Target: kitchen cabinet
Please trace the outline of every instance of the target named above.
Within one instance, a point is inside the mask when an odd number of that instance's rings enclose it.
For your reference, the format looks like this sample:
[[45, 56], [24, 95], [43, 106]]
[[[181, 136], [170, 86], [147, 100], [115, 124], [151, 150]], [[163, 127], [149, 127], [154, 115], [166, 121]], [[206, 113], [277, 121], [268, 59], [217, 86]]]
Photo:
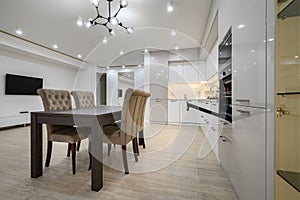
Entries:
[[193, 61], [195, 62], [184, 62], [183, 65], [183, 74], [184, 82], [198, 82], [199, 80], [199, 62], [197, 61]]
[[[189, 110], [187, 110], [187, 102], [185, 101], [181, 101], [180, 104], [180, 123], [187, 124], [199, 124], [199, 117], [200, 115], [199, 110], [193, 108], [189, 108]], [[198, 100], [193, 100], [195, 101], [189, 101], [191, 104], [196, 105], [198, 104]]]
[[206, 81], [205, 70], [205, 61], [186, 61], [182, 62], [177, 62], [169, 63], [169, 82], [172, 83], [180, 83], [193, 82]]
[[242, 106], [233, 106], [233, 115], [234, 117], [231, 125], [231, 129], [227, 129], [223, 127], [219, 142], [219, 155], [221, 164], [233, 187], [237, 194], [239, 199], [251, 200], [254, 199], [265, 199], [266, 170], [265, 151], [265, 116], [267, 110]]
[[179, 83], [184, 82], [183, 68], [183, 64], [181, 63], [170, 63], [169, 66], [169, 82], [172, 83]]
[[168, 100], [168, 124], [179, 124], [180, 118], [180, 105], [179, 100], [173, 99], [175, 100]]
[[168, 100], [162, 99], [150, 99], [150, 119], [149, 117], [150, 122], [157, 123], [166, 124], [168, 121]]

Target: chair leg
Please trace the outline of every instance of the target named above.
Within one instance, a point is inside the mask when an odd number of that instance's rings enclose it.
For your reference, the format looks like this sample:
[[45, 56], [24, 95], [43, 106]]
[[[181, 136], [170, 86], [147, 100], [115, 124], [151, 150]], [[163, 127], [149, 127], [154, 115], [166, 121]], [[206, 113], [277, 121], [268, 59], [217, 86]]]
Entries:
[[92, 159], [91, 148], [91, 141], [89, 140], [88, 152], [89, 154], [89, 165], [88, 170], [92, 170], [91, 169], [92, 165], [91, 167], [92, 163]]
[[137, 138], [134, 138], [132, 141], [133, 152], [135, 160], [135, 162], [138, 162], [138, 156], [137, 158], [138, 154], [138, 149], [137, 151], [138, 147], [137, 142]]
[[69, 142], [67, 152], [67, 157], [70, 157], [71, 147]]
[[140, 156], [139, 147], [137, 138], [135, 138], [136, 151], [138, 156]]
[[126, 145], [122, 145], [122, 152], [123, 162], [124, 166], [125, 174], [129, 174], [128, 165], [127, 158]]
[[80, 147], [81, 141], [78, 141], [77, 146], [77, 151], [81, 150], [80, 149]]
[[49, 167], [51, 157], [52, 151], [52, 146], [53, 142], [52, 141], [48, 141], [47, 148], [47, 155], [46, 160], [45, 167]]
[[108, 151], [107, 156], [110, 156], [112, 144], [108, 144]]
[[144, 135], [144, 131], [143, 130], [139, 132], [139, 145], [142, 145], [144, 149], [146, 148], [145, 143]]
[[72, 168], [73, 174], [76, 174], [76, 143], [72, 143], [74, 144], [70, 144], [72, 155]]

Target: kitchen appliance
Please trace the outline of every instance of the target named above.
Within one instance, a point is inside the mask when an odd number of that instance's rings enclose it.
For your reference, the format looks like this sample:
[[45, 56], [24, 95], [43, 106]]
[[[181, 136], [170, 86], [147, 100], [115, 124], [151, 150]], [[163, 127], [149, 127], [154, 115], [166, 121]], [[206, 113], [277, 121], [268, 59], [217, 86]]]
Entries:
[[231, 29], [230, 29], [225, 36], [222, 42], [220, 43], [219, 48], [218, 64], [219, 70], [219, 93], [220, 91], [219, 100], [219, 113], [220, 117], [230, 122], [232, 122], [232, 72], [232, 60], [231, 62], [232, 54], [232, 38]]

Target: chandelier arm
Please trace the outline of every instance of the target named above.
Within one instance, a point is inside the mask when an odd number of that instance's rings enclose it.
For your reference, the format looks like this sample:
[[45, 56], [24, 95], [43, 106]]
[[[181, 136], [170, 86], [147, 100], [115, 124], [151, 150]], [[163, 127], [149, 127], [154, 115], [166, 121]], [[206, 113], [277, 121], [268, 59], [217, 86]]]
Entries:
[[111, 16], [111, 1], [109, 1], [109, 17], [108, 17], [110, 20]]
[[116, 17], [122, 8], [122, 6], [120, 6], [118, 10], [114, 15], [113, 17]]
[[125, 26], [121, 23], [119, 23], [119, 26], [125, 29], [129, 28]]

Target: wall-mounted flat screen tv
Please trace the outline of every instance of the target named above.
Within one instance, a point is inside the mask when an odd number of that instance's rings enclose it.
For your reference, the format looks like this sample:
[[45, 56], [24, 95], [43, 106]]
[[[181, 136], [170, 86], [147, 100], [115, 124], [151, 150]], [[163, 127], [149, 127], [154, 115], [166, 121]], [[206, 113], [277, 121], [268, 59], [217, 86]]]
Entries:
[[6, 74], [5, 81], [5, 94], [8, 95], [37, 95], [37, 89], [42, 88], [43, 88], [43, 79], [41, 78], [31, 77], [18, 75], [12, 74]]

